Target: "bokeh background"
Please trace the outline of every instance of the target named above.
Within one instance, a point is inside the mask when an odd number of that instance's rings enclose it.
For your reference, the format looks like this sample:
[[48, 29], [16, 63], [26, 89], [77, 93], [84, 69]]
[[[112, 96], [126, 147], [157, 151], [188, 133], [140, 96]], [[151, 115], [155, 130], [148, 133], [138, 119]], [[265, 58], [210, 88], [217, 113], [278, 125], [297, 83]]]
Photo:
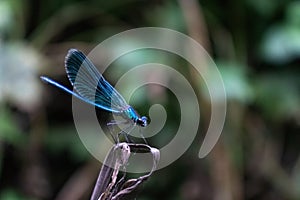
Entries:
[[[199, 159], [197, 155], [210, 117], [209, 101], [205, 97], [205, 89], [203, 81], [197, 79], [187, 62], [181, 59], [163, 52], [139, 52], [115, 63], [104, 75], [113, 84], [126, 71], [137, 64], [164, 61], [184, 74], [193, 86], [201, 103], [201, 119], [199, 133], [194, 143], [183, 156], [171, 165], [155, 173], [131, 198], [145, 200], [155, 199], [190, 200], [279, 200], [300, 199], [300, 69], [300, 2], [292, 0], [228, 0], [224, 1], [208, 0], [199, 1], [195, 0], [125, 0], [121, 1], [77, 0], [0, 0], [0, 200], [12, 200], [53, 199], [60, 200], [89, 199], [101, 164], [88, 153], [79, 139], [72, 118], [72, 98], [63, 92], [40, 81], [39, 75], [47, 75], [70, 87], [64, 71], [64, 58], [69, 48], [77, 48], [87, 53], [103, 40], [119, 32], [133, 28], [148, 26], [166, 27], [185, 33], [201, 43], [214, 59], [224, 79], [227, 95], [228, 107], [226, 123], [221, 137], [214, 149], [205, 159]], [[149, 140], [151, 145], [159, 147], [170, 141], [178, 126], [179, 106], [173, 94], [166, 89], [154, 88], [138, 91], [129, 102], [141, 113], [147, 113], [149, 106], [156, 102], [162, 104], [168, 113], [168, 118], [165, 128], [156, 136]], [[109, 115], [99, 110], [99, 121], [106, 123]]]

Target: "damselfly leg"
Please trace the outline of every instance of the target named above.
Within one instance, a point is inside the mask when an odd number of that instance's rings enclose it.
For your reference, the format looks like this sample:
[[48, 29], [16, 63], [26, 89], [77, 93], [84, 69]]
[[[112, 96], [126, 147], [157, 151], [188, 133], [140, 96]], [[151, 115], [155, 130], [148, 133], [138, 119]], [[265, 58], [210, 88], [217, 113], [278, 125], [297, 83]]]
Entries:
[[[112, 137], [115, 143], [119, 143], [120, 142], [119, 137], [120, 139], [120, 135], [123, 135], [126, 141], [126, 142], [130, 143], [134, 143], [133, 142], [128, 136], [131, 131], [132, 131], [135, 126], [130, 122], [125, 120], [120, 121], [116, 120], [112, 120], [111, 122], [107, 123], [107, 127], [109, 128], [110, 134]], [[120, 130], [117, 135], [114, 133], [118, 132], [115, 130], [115, 126], [123, 125], [127, 125], [125, 124], [129, 125], [124, 128], [119, 127], [120, 129]]]

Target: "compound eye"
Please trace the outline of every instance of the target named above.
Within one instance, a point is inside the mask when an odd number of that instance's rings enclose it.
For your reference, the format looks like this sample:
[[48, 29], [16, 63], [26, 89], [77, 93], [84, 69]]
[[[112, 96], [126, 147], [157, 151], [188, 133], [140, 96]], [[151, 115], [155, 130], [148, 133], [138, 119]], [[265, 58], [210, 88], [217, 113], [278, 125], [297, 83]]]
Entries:
[[147, 124], [148, 118], [146, 116], [142, 116], [144, 117], [141, 117], [142, 123], [143, 121], [143, 126], [147, 126], [148, 122]]

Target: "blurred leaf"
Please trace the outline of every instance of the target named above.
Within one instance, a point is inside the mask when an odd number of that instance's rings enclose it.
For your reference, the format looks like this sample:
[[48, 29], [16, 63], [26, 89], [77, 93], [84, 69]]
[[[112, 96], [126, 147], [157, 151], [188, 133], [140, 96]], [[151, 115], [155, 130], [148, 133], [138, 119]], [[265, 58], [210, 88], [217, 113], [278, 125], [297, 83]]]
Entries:
[[11, 144], [18, 145], [22, 144], [22, 143], [26, 142], [25, 137], [17, 127], [18, 127], [16, 123], [15, 123], [9, 110], [5, 108], [2, 108], [0, 114], [0, 140], [2, 140]]
[[288, 23], [299, 28], [300, 28], [300, 3], [299, 1], [295, 1], [290, 3], [289, 3], [287, 7], [286, 15], [286, 19], [287, 23]]
[[5, 189], [4, 191], [3, 189], [0, 195], [0, 200], [28, 200], [30, 199], [26, 198], [20, 194], [14, 189]]
[[0, 22], [0, 39], [1, 41], [2, 37], [9, 33], [9, 29], [10, 29], [13, 23], [12, 14], [12, 10], [8, 1], [1, 0], [0, 3], [0, 11], [1, 15]]
[[74, 127], [69, 127], [63, 126], [65, 127], [58, 127], [51, 129], [49, 134], [47, 134], [46, 140], [45, 142], [47, 146], [47, 147], [51, 152], [55, 154], [59, 154], [63, 152], [63, 151], [67, 151], [71, 154], [71, 158], [77, 161], [83, 161], [87, 159], [89, 155], [84, 145], [80, 140]]
[[294, 2], [288, 7], [287, 12], [287, 18], [283, 24], [275, 25], [269, 29], [265, 35], [264, 39], [262, 43], [262, 53], [265, 60], [274, 64], [283, 64], [293, 60], [300, 57], [300, 13], [300, 2]]
[[246, 71], [246, 67], [235, 63], [232, 63], [218, 62], [217, 65], [223, 79], [225, 87], [227, 99], [231, 100], [235, 100], [239, 101], [243, 103], [249, 103], [253, 98], [253, 90], [250, 83], [248, 79], [248, 76]]
[[277, 2], [273, 0], [262, 0], [264, 1], [258, 0], [247, 0], [248, 5], [253, 8], [256, 12], [263, 16], [268, 17], [269, 17], [274, 14], [276, 10], [281, 4], [280, 5], [281, 1], [279, 0], [277, 0]]
[[293, 60], [299, 57], [300, 57], [300, 27], [296, 27], [290, 26], [284, 25], [286, 26], [280, 26], [271, 28], [267, 33], [263, 42], [262, 46], [263, 56], [265, 60], [274, 64], [283, 64]]
[[35, 108], [38, 104], [40, 100], [41, 94], [41, 89], [40, 87], [41, 83], [38, 77], [38, 69], [41, 64], [40, 59], [40, 55], [33, 49], [26, 45], [22, 43], [10, 43], [8, 44], [1, 44], [0, 49], [0, 101], [9, 101], [13, 104], [25, 110], [31, 110]]
[[260, 106], [268, 118], [273, 119], [283, 119], [287, 118], [300, 116], [300, 95], [299, 90], [300, 86], [298, 76], [291, 74], [273, 74], [269, 75], [260, 76], [256, 81], [255, 88], [258, 106], [259, 104]]
[[184, 31], [186, 26], [185, 23], [182, 13], [182, 11], [178, 5], [173, 2], [168, 1], [160, 7], [158, 7], [154, 10], [150, 10], [148, 11], [150, 12], [146, 13], [146, 16], [153, 26], [157, 26], [162, 27], [173, 29], [179, 31]]

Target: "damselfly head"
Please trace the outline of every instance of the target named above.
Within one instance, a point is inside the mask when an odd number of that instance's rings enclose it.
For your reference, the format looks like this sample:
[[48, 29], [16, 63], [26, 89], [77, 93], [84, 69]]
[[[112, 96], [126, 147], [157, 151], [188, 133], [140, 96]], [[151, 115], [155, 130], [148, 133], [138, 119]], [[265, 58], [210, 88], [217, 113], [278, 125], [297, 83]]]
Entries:
[[140, 117], [142, 118], [138, 118], [137, 122], [136, 122], [139, 126], [144, 127], [146, 127], [148, 124], [148, 118], [145, 116]]

